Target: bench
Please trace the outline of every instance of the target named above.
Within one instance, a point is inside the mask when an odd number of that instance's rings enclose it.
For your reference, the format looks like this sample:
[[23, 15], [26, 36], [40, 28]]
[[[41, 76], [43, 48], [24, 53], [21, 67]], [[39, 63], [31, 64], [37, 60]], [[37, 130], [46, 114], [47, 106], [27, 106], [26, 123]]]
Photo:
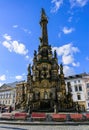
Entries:
[[23, 120], [27, 119], [27, 113], [14, 113], [12, 116], [13, 119], [18, 119]]
[[66, 121], [66, 119], [67, 115], [65, 114], [52, 114], [51, 116], [53, 121]]
[[87, 113], [83, 115], [85, 120], [89, 120], [89, 113]]
[[1, 115], [1, 119], [12, 119], [12, 114], [10, 113], [2, 113]]
[[70, 114], [70, 119], [74, 121], [82, 121], [83, 119], [83, 115], [78, 113], [74, 114]]
[[46, 119], [46, 114], [44, 113], [37, 113], [33, 112], [31, 115], [31, 119], [34, 120], [41, 120], [41, 121]]

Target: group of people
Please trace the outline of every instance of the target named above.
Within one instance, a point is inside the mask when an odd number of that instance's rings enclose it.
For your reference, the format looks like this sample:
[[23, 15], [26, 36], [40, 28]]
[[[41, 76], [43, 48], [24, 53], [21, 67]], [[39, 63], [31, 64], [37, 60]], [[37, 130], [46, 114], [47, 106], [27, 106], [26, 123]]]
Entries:
[[5, 106], [1, 106], [0, 109], [1, 114], [2, 113], [7, 112], [11, 113], [13, 110], [13, 109], [10, 105], [9, 107]]

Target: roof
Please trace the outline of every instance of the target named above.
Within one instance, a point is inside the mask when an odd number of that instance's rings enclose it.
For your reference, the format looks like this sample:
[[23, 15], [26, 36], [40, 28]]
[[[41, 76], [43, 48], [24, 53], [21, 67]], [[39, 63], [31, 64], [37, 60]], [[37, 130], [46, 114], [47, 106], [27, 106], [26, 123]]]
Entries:
[[20, 82], [16, 81], [15, 82], [9, 83], [5, 84], [7, 83], [3, 84], [0, 88], [0, 91], [10, 90], [15, 88], [16, 86], [16, 84], [24, 82], [25, 81], [18, 81]]
[[66, 79], [64, 80], [71, 79], [82, 78], [86, 76], [89, 76], [89, 74], [85, 73], [81, 73], [81, 74], [72, 75], [64, 78]]

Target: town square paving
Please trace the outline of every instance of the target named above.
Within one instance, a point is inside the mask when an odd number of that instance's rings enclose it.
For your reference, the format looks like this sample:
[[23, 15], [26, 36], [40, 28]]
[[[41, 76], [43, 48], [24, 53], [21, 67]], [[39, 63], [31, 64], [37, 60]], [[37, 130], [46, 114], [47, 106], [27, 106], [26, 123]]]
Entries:
[[64, 125], [65, 126], [61, 125], [51, 125], [53, 126], [49, 125], [51, 126], [43, 125], [36, 125], [38, 126], [34, 125], [16, 125], [4, 124], [0, 124], [0, 130], [89, 130], [89, 125], [75, 125], [77, 126], [73, 125], [66, 125], [68, 126]]

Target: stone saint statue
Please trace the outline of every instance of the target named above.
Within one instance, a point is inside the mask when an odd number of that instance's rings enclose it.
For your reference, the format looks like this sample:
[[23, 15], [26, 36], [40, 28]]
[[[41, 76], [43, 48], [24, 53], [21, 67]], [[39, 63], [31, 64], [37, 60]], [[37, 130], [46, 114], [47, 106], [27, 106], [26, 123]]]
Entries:
[[31, 74], [31, 64], [29, 64], [28, 67], [28, 74]]
[[37, 55], [37, 51], [35, 49], [34, 51], [34, 57], [38, 56]]
[[55, 49], [54, 52], [54, 58], [57, 58], [57, 54]]
[[61, 62], [60, 67], [60, 74], [63, 74], [63, 66]]

